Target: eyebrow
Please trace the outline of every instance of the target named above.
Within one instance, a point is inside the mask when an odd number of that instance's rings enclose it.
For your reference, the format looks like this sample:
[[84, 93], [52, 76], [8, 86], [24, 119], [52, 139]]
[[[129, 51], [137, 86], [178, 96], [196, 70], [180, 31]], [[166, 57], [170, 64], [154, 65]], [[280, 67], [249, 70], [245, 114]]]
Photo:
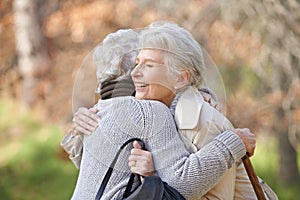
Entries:
[[[164, 63], [157, 62], [156, 60], [149, 58], [145, 58], [144, 60], [143, 58], [143, 63], [148, 62], [154, 62], [155, 63], [164, 65]], [[139, 62], [140, 60], [137, 56], [136, 61], [138, 60]]]

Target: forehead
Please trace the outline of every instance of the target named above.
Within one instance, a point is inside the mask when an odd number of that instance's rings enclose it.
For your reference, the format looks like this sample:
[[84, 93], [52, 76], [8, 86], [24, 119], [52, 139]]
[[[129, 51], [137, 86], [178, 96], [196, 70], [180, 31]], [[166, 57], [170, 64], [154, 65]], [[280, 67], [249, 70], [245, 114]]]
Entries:
[[161, 63], [163, 64], [164, 62], [164, 57], [165, 53], [161, 50], [151, 49], [142, 49], [139, 53], [137, 57], [137, 60], [143, 61], [143, 60], [152, 62]]

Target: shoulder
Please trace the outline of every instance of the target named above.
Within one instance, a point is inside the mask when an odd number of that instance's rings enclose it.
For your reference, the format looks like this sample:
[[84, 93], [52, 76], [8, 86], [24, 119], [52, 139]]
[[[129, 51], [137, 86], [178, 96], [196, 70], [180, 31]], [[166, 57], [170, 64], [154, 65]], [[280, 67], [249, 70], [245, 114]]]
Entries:
[[169, 112], [169, 108], [164, 104], [158, 101], [152, 100], [141, 100], [137, 99], [134, 97], [129, 96], [127, 97], [118, 97], [106, 100], [100, 100], [96, 105], [96, 107], [100, 110], [104, 109], [108, 110], [106, 109], [126, 110], [133, 112], [149, 111], [159, 112], [162, 111]]
[[153, 100], [140, 100], [133, 97], [123, 97], [121, 98], [116, 98], [115, 103], [113, 103], [122, 108], [129, 110], [128, 109], [135, 111], [140, 112], [141, 110], [146, 111], [157, 112], [164, 111], [168, 111], [169, 113], [169, 108], [164, 104], [159, 101]]
[[120, 97], [116, 98], [113, 98], [111, 102], [105, 103], [109, 104], [110, 110], [107, 111], [113, 113], [114, 116], [120, 118], [127, 118], [128, 120], [141, 122], [150, 121], [157, 122], [157, 121], [165, 118], [169, 118], [173, 119], [173, 118], [169, 109], [166, 105], [158, 101], [152, 100], [140, 100], [133, 97]]
[[148, 116], [150, 118], [154, 118], [151, 120], [155, 121], [157, 120], [157, 116], [161, 116], [165, 118], [169, 118], [169, 117], [173, 119], [173, 118], [169, 109], [166, 105], [158, 101], [152, 100], [139, 100], [134, 98], [130, 104], [134, 109], [134, 111], [133, 112], [140, 115]]
[[200, 123], [203, 126], [210, 124], [210, 127], [214, 127], [221, 131], [234, 128], [233, 127], [233, 126], [227, 117], [223, 114], [208, 104], [209, 103], [204, 102], [200, 113], [200, 119], [199, 117]]

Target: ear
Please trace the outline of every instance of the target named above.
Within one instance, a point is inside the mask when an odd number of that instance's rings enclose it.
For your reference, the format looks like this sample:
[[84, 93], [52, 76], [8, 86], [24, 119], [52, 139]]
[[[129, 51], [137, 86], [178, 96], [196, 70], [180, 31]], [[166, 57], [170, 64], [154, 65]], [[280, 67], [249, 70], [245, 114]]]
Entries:
[[190, 73], [186, 68], [182, 73], [177, 76], [177, 80], [174, 87], [176, 89], [180, 89], [189, 84], [190, 77]]

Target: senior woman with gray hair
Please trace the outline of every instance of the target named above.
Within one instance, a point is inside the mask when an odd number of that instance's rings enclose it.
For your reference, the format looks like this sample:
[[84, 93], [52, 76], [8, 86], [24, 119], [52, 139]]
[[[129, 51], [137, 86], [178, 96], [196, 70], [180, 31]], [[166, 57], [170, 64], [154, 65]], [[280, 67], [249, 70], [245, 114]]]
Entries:
[[[162, 101], [169, 107], [174, 116], [180, 134], [188, 150], [192, 153], [201, 149], [223, 131], [234, 129], [229, 120], [218, 111], [207, 104], [199, 93], [197, 88], [202, 85], [204, 80], [203, 73], [205, 69], [202, 49], [189, 32], [175, 24], [166, 22], [155, 22], [142, 32], [140, 36], [140, 46], [141, 50], [136, 60], [136, 66], [131, 73], [131, 75], [136, 87], [136, 97], [146, 99], [156, 99]], [[253, 188], [243, 164], [240, 159], [228, 170], [220, 182], [207, 192], [203, 197], [199, 196], [194, 199], [257, 199]], [[144, 173], [132, 166], [132, 172]], [[130, 161], [137, 158], [136, 154], [130, 157]], [[166, 77], [161, 76], [163, 71], [166, 71]], [[145, 170], [145, 173], [153, 170], [152, 168]]]
[[[191, 154], [185, 150], [185, 147], [178, 134], [170, 112], [166, 107], [171, 105], [170, 96], [174, 95], [172, 88], [173, 83], [180, 90], [184, 85], [180, 77], [174, 74], [174, 78], [166, 81], [162, 79], [151, 82], [151, 76], [148, 76], [150, 82], [143, 82], [138, 78], [141, 74], [146, 75], [142, 68], [148, 68], [165, 67], [163, 63], [156, 63], [160, 54], [156, 54], [155, 60], [152, 60], [156, 66], [150, 66], [148, 56], [152, 56], [150, 48], [141, 50], [137, 59], [137, 65], [132, 74], [135, 80], [137, 97], [122, 97], [105, 100], [100, 100], [95, 107], [100, 110], [97, 114], [101, 116], [101, 120], [97, 129], [92, 135], [83, 137], [83, 156], [81, 162], [79, 175], [73, 198], [85, 199], [94, 198], [96, 192], [102, 178], [105, 167], [108, 166], [109, 159], [115, 153], [117, 146], [130, 137], [138, 137], [143, 138], [146, 142], [148, 149], [152, 151], [157, 174], [170, 185], [174, 187], [188, 199], [196, 199], [206, 193], [223, 175], [226, 170], [230, 167], [232, 163], [240, 159], [245, 153], [245, 147], [239, 137], [231, 131], [226, 131], [218, 136], [209, 143], [196, 152]], [[121, 164], [117, 166], [118, 172], [114, 177], [115, 185], [108, 185], [105, 198], [110, 199], [117, 198], [123, 191], [128, 175], [126, 171], [126, 166]], [[238, 131], [236, 131], [243, 139], [251, 141], [248, 150], [253, 153], [253, 135], [248, 133], [242, 134]], [[157, 72], [160, 72], [160, 78], [167, 78], [168, 72], [167, 68], [162, 68]], [[110, 78], [100, 81], [100, 85], [112, 77], [106, 68], [100, 77], [104, 77], [108, 74]], [[148, 87], [158, 92], [148, 96]], [[117, 77], [127, 72], [120, 70]], [[158, 100], [159, 101], [145, 101], [136, 99]], [[106, 64], [112, 66], [113, 61]], [[162, 101], [165, 105], [157, 102]], [[126, 117], [127, 123], [123, 122]], [[122, 58], [119, 64], [123, 63]], [[67, 141], [63, 141], [64, 146]], [[112, 75], [113, 79], [117, 78]], [[103, 157], [96, 157], [100, 155]]]

